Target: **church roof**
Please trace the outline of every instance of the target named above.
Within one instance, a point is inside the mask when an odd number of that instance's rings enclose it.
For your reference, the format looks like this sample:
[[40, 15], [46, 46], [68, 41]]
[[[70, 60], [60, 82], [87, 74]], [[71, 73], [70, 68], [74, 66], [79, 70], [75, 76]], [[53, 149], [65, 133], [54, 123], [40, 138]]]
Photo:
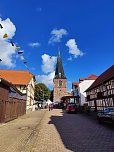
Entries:
[[56, 66], [55, 75], [54, 79], [66, 79], [64, 72], [63, 66], [62, 65], [62, 61], [60, 55], [60, 51], [58, 51], [57, 63]]

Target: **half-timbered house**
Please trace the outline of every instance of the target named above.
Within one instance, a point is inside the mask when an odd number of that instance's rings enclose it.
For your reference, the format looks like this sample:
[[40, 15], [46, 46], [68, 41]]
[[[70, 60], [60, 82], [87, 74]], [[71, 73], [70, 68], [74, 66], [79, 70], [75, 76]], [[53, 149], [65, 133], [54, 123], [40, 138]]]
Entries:
[[87, 97], [87, 102], [88, 102], [90, 107], [94, 109], [95, 111], [99, 110], [103, 110], [106, 107], [111, 107], [113, 106], [114, 108], [114, 65], [112, 65], [112, 66], [100, 75], [94, 82], [86, 91]]
[[10, 82], [21, 92], [27, 95], [26, 98], [26, 110], [30, 110], [28, 109], [33, 110], [34, 108], [34, 99], [35, 83], [35, 76], [33, 74], [26, 70], [0, 70], [0, 76]]

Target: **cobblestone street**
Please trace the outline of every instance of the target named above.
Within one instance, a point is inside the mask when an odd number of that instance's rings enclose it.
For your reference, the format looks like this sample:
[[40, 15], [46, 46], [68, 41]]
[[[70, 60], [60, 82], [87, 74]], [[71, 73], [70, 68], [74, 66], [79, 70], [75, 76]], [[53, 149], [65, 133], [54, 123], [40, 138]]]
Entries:
[[35, 141], [40, 127], [41, 121], [46, 112], [46, 110], [39, 110], [41, 111], [37, 111], [33, 112], [31, 111], [26, 114], [27, 115], [22, 116], [19, 118], [9, 122], [5, 124], [0, 124], [0, 152], [20, 152], [31, 151], [31, 149]]
[[104, 125], [99, 125], [96, 120], [91, 117], [91, 116], [79, 114], [68, 114], [64, 113], [61, 109], [55, 109], [51, 111], [45, 110], [44, 110], [26, 113], [28, 114], [17, 119], [12, 121], [5, 124], [1, 124], [0, 127], [0, 152], [65, 152], [69, 151], [78, 152], [114, 152], [114, 129], [112, 126]]

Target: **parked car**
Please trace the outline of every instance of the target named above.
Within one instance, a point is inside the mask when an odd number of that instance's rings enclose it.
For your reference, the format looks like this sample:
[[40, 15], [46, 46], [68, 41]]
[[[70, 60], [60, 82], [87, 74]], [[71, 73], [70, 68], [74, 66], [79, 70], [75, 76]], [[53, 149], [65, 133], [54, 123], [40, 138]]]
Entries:
[[59, 102], [58, 101], [54, 101], [53, 104], [53, 108], [58, 108]]
[[112, 123], [114, 124], [114, 107], [108, 107], [103, 110], [98, 112], [97, 117], [98, 122], [101, 123], [103, 122]]
[[53, 108], [60, 109], [62, 108], [62, 104], [58, 101], [54, 101], [56, 102], [53, 102]]
[[66, 108], [66, 112], [69, 113], [77, 113], [78, 111], [78, 106], [77, 108], [76, 104], [68, 104]]

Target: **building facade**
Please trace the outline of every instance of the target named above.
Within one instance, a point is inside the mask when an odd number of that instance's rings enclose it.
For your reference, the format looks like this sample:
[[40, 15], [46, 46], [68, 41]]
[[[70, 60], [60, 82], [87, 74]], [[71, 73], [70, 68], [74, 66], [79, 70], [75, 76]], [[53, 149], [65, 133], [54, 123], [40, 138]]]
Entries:
[[67, 94], [67, 78], [65, 77], [64, 70], [62, 65], [62, 61], [60, 56], [60, 52], [58, 52], [57, 63], [56, 65], [55, 76], [53, 80], [54, 87], [53, 92], [53, 101], [59, 101], [60, 102], [61, 101], [61, 97], [68, 95]]
[[13, 84], [2, 78], [0, 78], [0, 123], [2, 123], [7, 122], [16, 118], [26, 113], [26, 94], [21, 93]]
[[79, 96], [79, 101], [81, 106], [85, 105], [83, 104], [86, 103], [86, 94], [85, 90], [87, 90], [87, 87], [88, 89], [97, 78], [97, 76], [93, 75], [91, 75], [86, 78], [79, 78], [79, 82], [73, 82], [72, 85], [72, 94], [75, 96]]
[[101, 74], [91, 86], [86, 90], [87, 98], [87, 102], [88, 102], [90, 107], [94, 109], [95, 109], [95, 111], [99, 110], [103, 110], [106, 107], [114, 107], [114, 65], [111, 66], [111, 67]]
[[22, 70], [0, 70], [0, 73], [1, 77], [12, 83], [18, 90], [24, 94], [26, 94], [26, 110], [32, 109], [30, 110], [32, 110], [34, 106], [33, 107], [34, 99], [35, 83], [35, 79], [34, 75], [29, 72], [30, 71]]

